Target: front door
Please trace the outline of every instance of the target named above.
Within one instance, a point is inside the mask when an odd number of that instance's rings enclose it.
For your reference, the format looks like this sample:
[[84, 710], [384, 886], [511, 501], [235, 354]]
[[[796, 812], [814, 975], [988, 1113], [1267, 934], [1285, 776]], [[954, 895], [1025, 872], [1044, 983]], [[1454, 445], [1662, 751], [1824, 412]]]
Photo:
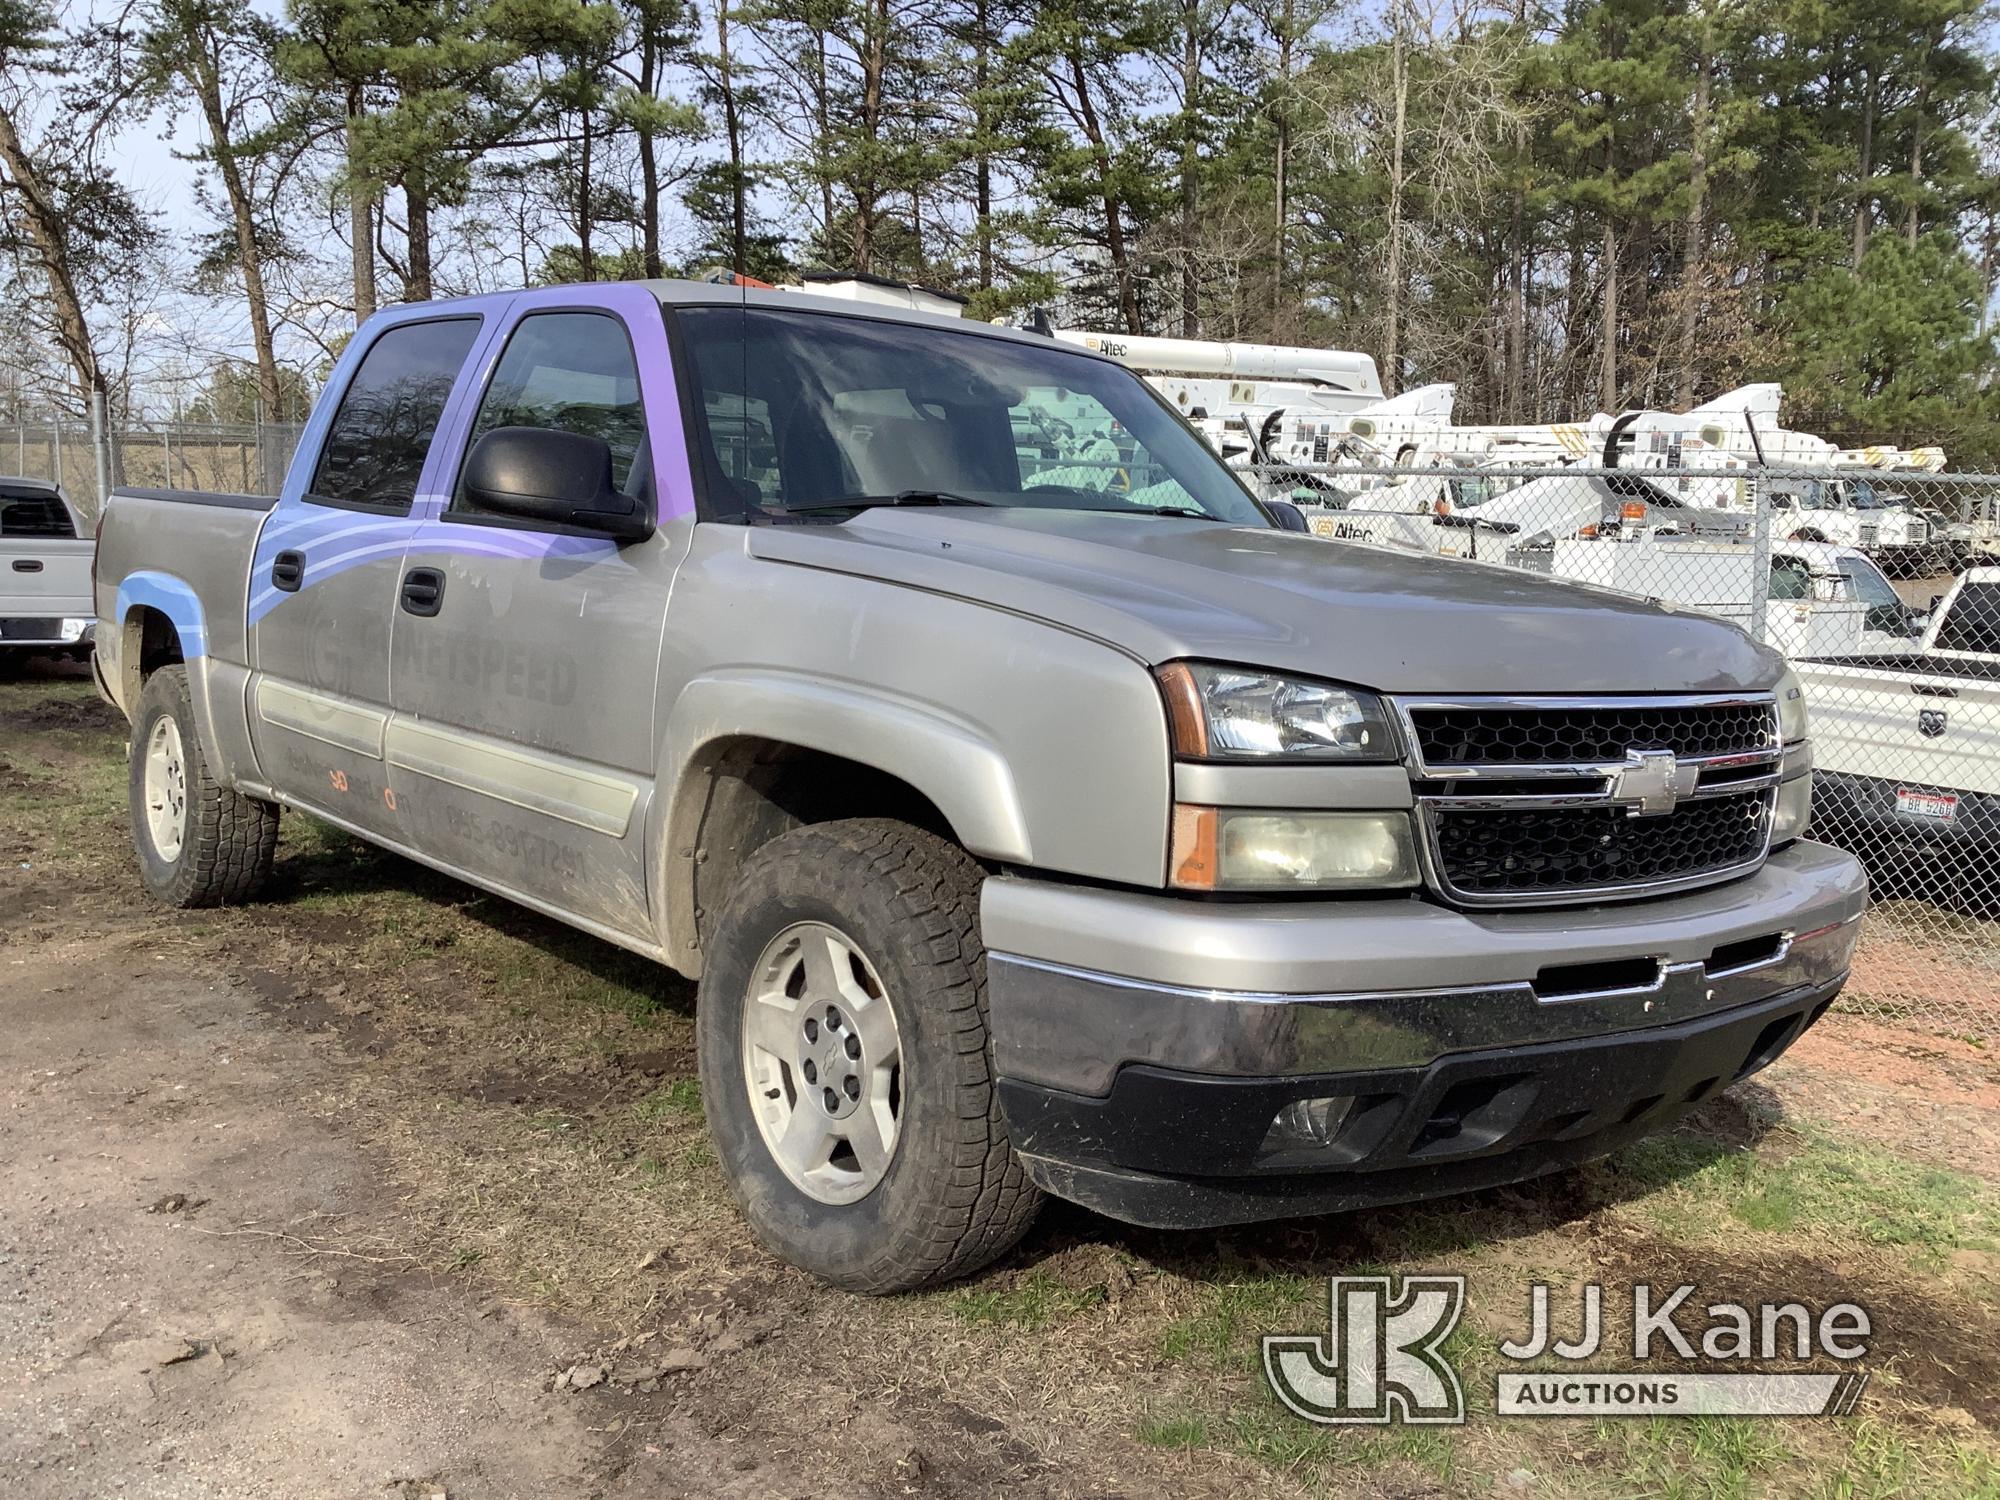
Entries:
[[444, 317], [394, 322], [358, 337], [361, 347], [343, 361], [332, 385], [346, 380], [330, 421], [307, 430], [311, 459], [295, 464], [286, 495], [261, 534], [253, 559], [247, 600], [253, 665], [249, 724], [265, 779], [288, 797], [362, 831], [395, 840], [403, 837], [382, 759], [390, 704], [390, 643], [404, 550], [417, 525], [418, 496], [431, 484], [436, 433], [454, 387], [483, 331], [479, 314], [456, 313]]
[[392, 642], [394, 713], [388, 744], [389, 779], [409, 836], [422, 852], [574, 919], [615, 933], [650, 939], [644, 829], [655, 776], [654, 697], [669, 584], [689, 531], [684, 522], [625, 544], [483, 511], [467, 497], [456, 476], [481, 436], [498, 427], [545, 427], [599, 437], [613, 450], [613, 483], [659, 515], [653, 454], [684, 462], [661, 308], [651, 293], [634, 287], [599, 290], [587, 308], [560, 290], [524, 296], [512, 308], [470, 429], [457, 447], [448, 503], [415, 531], [402, 562], [405, 592]]

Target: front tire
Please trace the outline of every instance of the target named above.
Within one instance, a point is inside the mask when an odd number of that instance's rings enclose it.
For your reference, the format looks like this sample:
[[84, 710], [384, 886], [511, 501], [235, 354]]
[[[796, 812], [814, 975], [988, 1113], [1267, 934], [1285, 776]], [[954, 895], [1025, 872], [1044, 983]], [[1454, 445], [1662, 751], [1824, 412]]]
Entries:
[[838, 1287], [875, 1294], [909, 1290], [966, 1275], [1011, 1248], [1031, 1224], [1041, 1198], [1012, 1152], [995, 1087], [986, 1018], [984, 953], [978, 938], [979, 866], [945, 839], [891, 820], [852, 820], [803, 827], [770, 842], [747, 859], [717, 920], [702, 979], [697, 1016], [703, 1098], [721, 1165], [753, 1233], [772, 1252]]
[[129, 770], [129, 807], [140, 874], [150, 893], [170, 906], [189, 908], [241, 903], [252, 899], [271, 874], [280, 814], [275, 804], [238, 793], [216, 783], [210, 772], [193, 713], [186, 667], [176, 664], [159, 669], [145, 682], [134, 721]]

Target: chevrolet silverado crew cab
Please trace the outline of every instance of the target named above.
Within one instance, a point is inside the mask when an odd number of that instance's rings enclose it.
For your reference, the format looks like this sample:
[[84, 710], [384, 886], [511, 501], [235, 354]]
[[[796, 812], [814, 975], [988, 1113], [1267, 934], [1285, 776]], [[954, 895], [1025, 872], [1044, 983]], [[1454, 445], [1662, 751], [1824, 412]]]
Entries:
[[88, 655], [95, 626], [95, 610], [91, 580], [93, 543], [57, 485], [34, 478], [0, 475], [0, 654], [43, 652]]
[[[808, 295], [672, 282], [543, 290], [397, 308], [374, 316], [339, 358], [277, 501], [221, 494], [116, 492], [100, 534], [98, 675], [132, 723], [130, 808], [144, 883], [181, 906], [251, 899], [270, 870], [280, 806], [295, 808], [645, 955], [697, 980], [700, 1079], [721, 1165], [755, 1233], [776, 1253], [843, 1287], [886, 1292], [966, 1273], [1016, 1240], [1047, 1192], [1147, 1226], [1202, 1226], [1364, 1207], [1513, 1181], [1593, 1157], [1666, 1123], [1779, 1054], [1824, 1012], [1847, 975], [1866, 883], [1850, 856], [1804, 838], [1811, 788], [1804, 700], [1780, 659], [1725, 622], [1492, 567], [1329, 542], [1281, 528], [1170, 408], [1119, 363], [1035, 335]], [[1081, 432], [1077, 452], [1020, 433]]]

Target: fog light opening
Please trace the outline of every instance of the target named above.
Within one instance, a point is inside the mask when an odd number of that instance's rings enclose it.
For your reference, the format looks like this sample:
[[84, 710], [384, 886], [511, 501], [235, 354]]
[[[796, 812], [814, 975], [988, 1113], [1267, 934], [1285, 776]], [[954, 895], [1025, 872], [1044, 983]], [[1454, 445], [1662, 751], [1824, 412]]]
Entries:
[[1352, 1112], [1356, 1101], [1355, 1096], [1343, 1095], [1302, 1099], [1291, 1102], [1278, 1111], [1268, 1130], [1262, 1149], [1265, 1154], [1328, 1147], [1334, 1143]]

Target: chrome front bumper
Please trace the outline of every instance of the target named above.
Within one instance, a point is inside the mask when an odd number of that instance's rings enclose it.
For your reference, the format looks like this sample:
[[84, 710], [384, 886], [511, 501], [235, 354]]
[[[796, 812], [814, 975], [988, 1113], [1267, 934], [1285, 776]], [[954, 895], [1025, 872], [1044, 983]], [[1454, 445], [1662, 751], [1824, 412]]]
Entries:
[[1185, 1228], [1365, 1208], [1512, 1182], [1588, 1160], [1665, 1126], [1777, 1057], [1823, 1015], [1847, 977], [1867, 885], [1855, 860], [1823, 845], [1797, 843], [1742, 881], [1664, 900], [1562, 912], [1455, 912], [1420, 901], [1211, 904], [1003, 878], [988, 881], [983, 898], [990, 1017], [1002, 1111], [1025, 1169], [1046, 1190], [1132, 1223]]
[[1534, 1045], [1672, 1025], [1801, 990], [1837, 987], [1849, 966], [1866, 897], [1866, 878], [1851, 855], [1803, 841], [1778, 852], [1755, 874], [1723, 886], [1654, 901], [1562, 911], [1458, 912], [1414, 898], [1379, 901], [1212, 903], [1003, 877], [986, 882], [982, 910], [996, 1070], [1003, 1077], [1083, 1095], [1105, 1095], [1121, 1067], [1140, 1064], [1236, 1078], [1422, 1066], [1453, 1052]]

